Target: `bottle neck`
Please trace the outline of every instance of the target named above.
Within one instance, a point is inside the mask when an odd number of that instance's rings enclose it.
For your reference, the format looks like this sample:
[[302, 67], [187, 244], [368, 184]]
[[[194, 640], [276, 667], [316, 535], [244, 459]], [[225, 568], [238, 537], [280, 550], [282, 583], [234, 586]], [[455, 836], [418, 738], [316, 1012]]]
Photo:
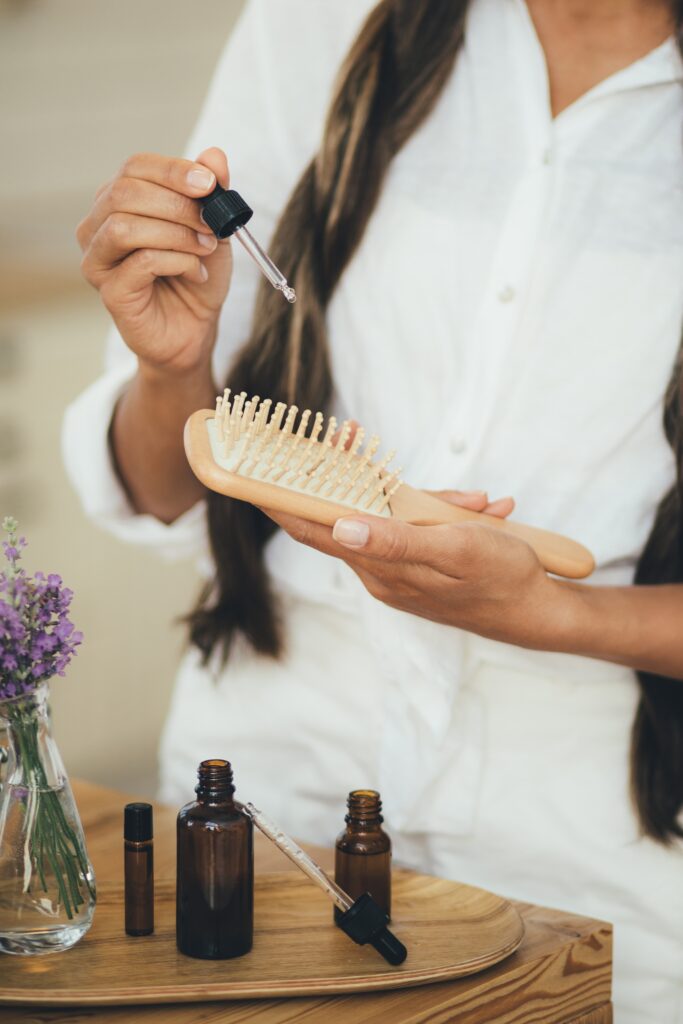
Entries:
[[379, 792], [369, 790], [360, 790], [349, 793], [347, 804], [347, 814], [345, 818], [348, 831], [357, 832], [380, 831], [383, 820], [381, 809], [381, 801]]
[[198, 771], [198, 783], [195, 790], [199, 802], [207, 804], [225, 804], [232, 805], [234, 792], [233, 775], [230, 763], [221, 759], [212, 759], [201, 762]]

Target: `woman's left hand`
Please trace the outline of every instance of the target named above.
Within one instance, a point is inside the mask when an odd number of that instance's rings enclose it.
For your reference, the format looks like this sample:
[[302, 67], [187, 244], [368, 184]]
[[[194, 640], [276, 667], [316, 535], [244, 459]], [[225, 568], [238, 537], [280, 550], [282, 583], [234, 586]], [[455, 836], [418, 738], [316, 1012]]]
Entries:
[[[399, 521], [358, 514], [339, 519], [333, 529], [294, 516], [263, 510], [297, 541], [345, 561], [354, 570], [370, 594], [387, 605], [441, 623], [455, 626], [490, 638], [536, 649], [558, 649], [558, 641], [570, 615], [571, 589], [548, 577], [532, 548], [517, 537], [474, 522], [419, 527]], [[507, 517], [514, 504], [509, 498], [488, 505], [484, 496], [442, 491], [438, 496], [472, 508]]]

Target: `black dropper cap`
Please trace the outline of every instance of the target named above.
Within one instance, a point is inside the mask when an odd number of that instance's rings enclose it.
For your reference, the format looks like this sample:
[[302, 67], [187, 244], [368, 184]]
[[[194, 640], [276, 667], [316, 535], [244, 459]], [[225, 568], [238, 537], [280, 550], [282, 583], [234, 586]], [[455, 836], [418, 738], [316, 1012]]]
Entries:
[[133, 842], [143, 842], [153, 839], [153, 809], [151, 804], [142, 802], [128, 803], [124, 809], [124, 839]]
[[388, 963], [398, 967], [407, 957], [407, 949], [387, 927], [389, 920], [387, 915], [372, 898], [368, 892], [358, 898], [351, 907], [338, 919], [337, 923], [355, 943], [362, 945], [369, 943], [379, 952]]
[[225, 190], [218, 186], [208, 196], [200, 198], [202, 213], [204, 221], [217, 237], [221, 239], [227, 238], [251, 219], [253, 211], [239, 194], [233, 190]]

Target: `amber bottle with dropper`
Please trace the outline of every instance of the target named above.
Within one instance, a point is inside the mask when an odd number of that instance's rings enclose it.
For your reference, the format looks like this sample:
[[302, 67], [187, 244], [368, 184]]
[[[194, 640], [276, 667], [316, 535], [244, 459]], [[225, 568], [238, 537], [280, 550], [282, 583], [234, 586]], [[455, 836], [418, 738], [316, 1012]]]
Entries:
[[[391, 912], [391, 839], [382, 828], [381, 801], [379, 793], [373, 790], [357, 790], [349, 793], [347, 803], [346, 828], [337, 838], [335, 852], [335, 880], [354, 900], [367, 891], [390, 918]], [[335, 920], [339, 919], [340, 913], [335, 907]]]
[[253, 823], [243, 812], [240, 804], [234, 801], [233, 775], [230, 763], [221, 758], [202, 761], [198, 771], [197, 800], [182, 808], [177, 818], [177, 880], [176, 933], [178, 950], [189, 956], [205, 959], [225, 959], [240, 956], [251, 951], [253, 935]]

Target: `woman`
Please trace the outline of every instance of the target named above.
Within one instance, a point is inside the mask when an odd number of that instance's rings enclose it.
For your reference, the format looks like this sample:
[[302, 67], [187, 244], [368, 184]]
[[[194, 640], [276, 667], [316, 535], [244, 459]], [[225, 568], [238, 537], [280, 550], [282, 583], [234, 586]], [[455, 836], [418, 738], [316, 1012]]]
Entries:
[[[677, 474], [680, 470], [680, 368], [666, 397], [668, 445], [661, 412], [679, 345], [683, 278], [680, 3], [612, 0], [387, 0], [321, 4], [319, 0], [253, 1], [232, 38], [191, 145], [196, 162], [139, 153], [101, 190], [78, 232], [86, 278], [98, 289], [116, 324], [106, 372], [67, 412], [65, 452], [86, 509], [123, 538], [179, 555], [211, 550], [212, 580], [191, 619], [192, 646], [181, 667], [161, 753], [162, 797], [184, 800], [198, 759], [224, 751], [235, 764], [240, 788], [301, 837], [328, 843], [337, 829], [344, 794], [356, 784], [380, 788], [398, 858], [418, 868], [611, 920], [616, 924], [616, 1001], [620, 1024], [683, 1020], [683, 855], [679, 814], [683, 800], [683, 597]], [[479, 487], [515, 496], [519, 518], [574, 536], [593, 549], [599, 567], [588, 585], [549, 579], [526, 544], [480, 527], [417, 528], [350, 515], [329, 530], [204, 494], [185, 463], [180, 432], [187, 414], [212, 402], [227, 377], [232, 387], [356, 418], [398, 450], [409, 482], [430, 488]], [[196, 199], [229, 180], [225, 155], [230, 152], [232, 181], [256, 209], [255, 234], [266, 238], [280, 216], [271, 251], [298, 293], [293, 309], [265, 283], [241, 254], [207, 236]], [[472, 492], [449, 498], [507, 516], [513, 502]]]

